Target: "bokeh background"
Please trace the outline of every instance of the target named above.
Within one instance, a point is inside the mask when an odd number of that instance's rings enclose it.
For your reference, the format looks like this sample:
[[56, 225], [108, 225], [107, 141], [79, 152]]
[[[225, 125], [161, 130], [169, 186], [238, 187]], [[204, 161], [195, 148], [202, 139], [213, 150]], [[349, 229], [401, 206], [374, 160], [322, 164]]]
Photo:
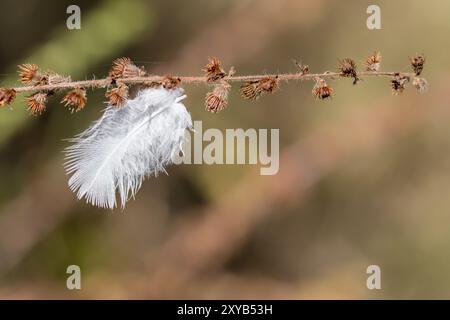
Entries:
[[[260, 298], [311, 299], [450, 298], [450, 110], [449, 106], [450, 54], [450, 1], [376, 0], [382, 11], [382, 30], [368, 31], [366, 8], [375, 1], [279, 0], [63, 1], [1, 0], [0, 86], [17, 85], [16, 64], [30, 62], [79, 79], [105, 76], [113, 58], [128, 56], [154, 74], [199, 74], [210, 56], [219, 56], [227, 68], [235, 65], [238, 74], [290, 72], [294, 69], [292, 59], [302, 60], [314, 71], [336, 70], [337, 58], [350, 57], [361, 63], [375, 50], [383, 52], [382, 70], [409, 71], [408, 57], [421, 52], [428, 58], [423, 75], [430, 81], [430, 91], [421, 95], [410, 87], [401, 96], [392, 96], [387, 78], [367, 79], [354, 87], [349, 79], [333, 82], [336, 94], [333, 100], [322, 102], [311, 98], [312, 82], [283, 84], [281, 90], [254, 103], [241, 100], [234, 84], [227, 111], [215, 115], [204, 112], [203, 101], [207, 86], [185, 85], [188, 96], [185, 100], [194, 120], [203, 120], [203, 128], [280, 128], [280, 172], [273, 176], [260, 176], [258, 165], [185, 165], [169, 167], [169, 175], [147, 180], [134, 201], [129, 202], [125, 210], [100, 210], [77, 200], [69, 190], [63, 166], [64, 140], [80, 132], [102, 114], [105, 90], [90, 91], [86, 109], [73, 115], [59, 103], [60, 95], [53, 99], [43, 117], [29, 117], [20, 95], [13, 107], [0, 109], [0, 298], [139, 298]], [[66, 289], [66, 267], [74, 263], [82, 267], [82, 291]], [[72, 3], [82, 7], [81, 30], [66, 30], [66, 7]], [[382, 290], [366, 289], [366, 267], [373, 264], [381, 266]]]

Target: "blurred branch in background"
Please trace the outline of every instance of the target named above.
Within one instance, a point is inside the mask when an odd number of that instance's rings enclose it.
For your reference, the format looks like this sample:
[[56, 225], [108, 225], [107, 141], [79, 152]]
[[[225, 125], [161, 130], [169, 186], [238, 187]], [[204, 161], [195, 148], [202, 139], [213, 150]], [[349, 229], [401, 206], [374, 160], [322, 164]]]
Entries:
[[54, 167], [61, 165], [58, 163], [49, 163], [28, 185], [17, 198], [12, 201], [2, 208], [3, 213], [0, 217], [0, 277], [16, 266], [17, 263], [20, 262], [24, 255], [28, 253], [39, 240], [53, 230], [58, 225], [64, 221], [71, 208], [75, 203], [72, 199], [72, 194], [68, 190], [60, 187], [66, 184], [66, 177], [62, 170], [54, 170]]

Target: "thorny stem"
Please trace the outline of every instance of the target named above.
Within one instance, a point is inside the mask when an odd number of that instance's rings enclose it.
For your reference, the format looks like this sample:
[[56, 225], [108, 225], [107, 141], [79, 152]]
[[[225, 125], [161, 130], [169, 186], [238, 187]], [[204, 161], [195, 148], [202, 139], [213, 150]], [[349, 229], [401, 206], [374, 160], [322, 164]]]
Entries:
[[[222, 80], [233, 82], [257, 81], [265, 77], [278, 77], [278, 79], [283, 81], [296, 80], [314, 80], [318, 78], [339, 78], [344, 77], [340, 72], [326, 72], [321, 74], [299, 73], [277, 74], [251, 75], [233, 76], [225, 76]], [[78, 87], [84, 87], [97, 88], [106, 87], [111, 84], [111, 78], [100, 79], [64, 82], [56, 84], [28, 86], [22, 86], [13, 88], [17, 93], [41, 91], [61, 89], [68, 89]], [[414, 73], [391, 72], [369, 71], [357, 72], [358, 77], [375, 77], [379, 76], [384, 77], [393, 77], [397, 76], [414, 77]], [[119, 80], [121, 83], [130, 84], [141, 84], [154, 81], [160, 81], [165, 78], [162, 76], [148, 76], [146, 77], [141, 77], [123, 78]], [[183, 84], [206, 83], [210, 83], [205, 76], [177, 76]]]

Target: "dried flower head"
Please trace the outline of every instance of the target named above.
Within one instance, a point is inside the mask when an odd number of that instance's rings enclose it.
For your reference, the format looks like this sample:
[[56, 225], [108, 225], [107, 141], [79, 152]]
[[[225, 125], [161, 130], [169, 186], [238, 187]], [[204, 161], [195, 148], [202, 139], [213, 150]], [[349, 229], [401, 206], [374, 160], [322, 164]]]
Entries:
[[128, 94], [129, 90], [128, 86], [122, 83], [121, 82], [118, 86], [108, 90], [105, 95], [108, 99], [111, 106], [121, 107], [126, 101], [128, 97]]
[[355, 61], [349, 58], [345, 58], [341, 60], [339, 60], [339, 71], [343, 77], [351, 77], [354, 79], [353, 82], [354, 86], [360, 79], [358, 77], [356, 70], [356, 65]]
[[258, 84], [258, 88], [264, 93], [272, 93], [279, 89], [279, 80], [278, 76], [273, 77], [269, 76], [270, 77], [265, 77], [260, 80]]
[[410, 79], [406, 76], [400, 76], [398, 73], [391, 81], [392, 93], [395, 95], [401, 94], [404, 90], [406, 86]]
[[16, 96], [16, 92], [14, 89], [6, 88], [0, 88], [0, 107], [2, 107], [6, 105], [10, 105], [14, 100]]
[[28, 106], [28, 110], [32, 115], [36, 116], [40, 115], [46, 110], [46, 106], [48, 95], [48, 93], [40, 92], [38, 92], [26, 98], [26, 103]]
[[256, 101], [262, 94], [275, 92], [279, 87], [279, 80], [278, 76], [274, 77], [272, 76], [268, 76], [258, 80], [245, 82], [241, 87], [241, 95], [244, 99]]
[[61, 102], [62, 103], [72, 111], [70, 112], [77, 112], [81, 110], [85, 107], [87, 100], [86, 95], [86, 91], [84, 87], [77, 87], [67, 93]]
[[328, 85], [327, 84], [325, 80], [321, 78], [317, 78], [315, 86], [313, 87], [312, 94], [315, 98], [322, 100], [329, 98], [333, 98], [332, 97], [334, 91], [333, 88]]
[[181, 83], [181, 79], [179, 77], [175, 77], [168, 75], [166, 75], [161, 81], [161, 85], [166, 89], [173, 89], [177, 88], [180, 84]]
[[228, 103], [228, 95], [231, 87], [228, 83], [224, 82], [214, 87], [213, 91], [207, 93], [205, 101], [205, 109], [211, 113], [215, 113], [219, 112], [223, 110], [227, 107]]
[[374, 54], [368, 57], [365, 62], [366, 67], [366, 71], [370, 71], [375, 72], [380, 70], [380, 66], [382, 58], [382, 56], [380, 52], [378, 51], [377, 50]]
[[428, 83], [426, 79], [417, 77], [414, 77], [413, 82], [413, 86], [421, 93], [426, 92], [428, 89]]
[[124, 78], [137, 77], [145, 76], [146, 72], [143, 67], [138, 67], [132, 62], [130, 58], [123, 57], [117, 59], [113, 61], [112, 67], [109, 73], [109, 77], [115, 80], [116, 79]]
[[297, 62], [299, 61], [295, 60], [293, 61], [295, 65], [299, 70], [301, 75], [303, 75], [309, 73], [309, 66], [304, 64], [301, 63], [303, 62]]
[[223, 78], [227, 75], [226, 74], [222, 67], [221, 62], [219, 59], [215, 58], [209, 58], [208, 64], [206, 66], [203, 70], [207, 79], [208, 82], [214, 82]]
[[257, 100], [259, 97], [259, 95], [257, 95], [257, 85], [258, 81], [250, 81], [243, 83], [240, 88], [240, 91], [242, 98], [249, 100]]
[[423, 70], [424, 65], [425, 61], [425, 57], [422, 55], [417, 55], [415, 56], [410, 58], [410, 63], [413, 70], [417, 76], [420, 75]]
[[39, 80], [41, 76], [39, 72], [39, 68], [37, 65], [33, 64], [22, 64], [18, 66], [19, 70], [20, 81], [25, 84], [29, 84], [31, 83]]

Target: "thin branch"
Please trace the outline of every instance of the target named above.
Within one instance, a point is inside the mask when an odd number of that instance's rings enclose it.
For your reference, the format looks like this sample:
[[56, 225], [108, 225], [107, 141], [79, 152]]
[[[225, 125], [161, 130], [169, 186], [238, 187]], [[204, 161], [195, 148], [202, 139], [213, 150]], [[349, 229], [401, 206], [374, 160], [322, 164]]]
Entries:
[[[326, 73], [307, 74], [299, 73], [277, 74], [252, 75], [232, 76], [226, 76], [220, 80], [235, 82], [257, 81], [266, 77], [276, 77], [280, 80], [284, 81], [297, 80], [315, 80], [318, 78], [341, 78], [345, 77], [342, 73], [336, 72], [324, 72]], [[55, 84], [28, 86], [21, 86], [12, 88], [18, 93], [42, 91], [49, 91], [61, 89], [70, 89], [78, 87], [103, 88], [111, 84], [111, 78], [104, 78], [102, 79], [63, 82]], [[397, 72], [375, 72], [368, 71], [357, 73], [358, 77], [389, 77], [391, 78], [396, 76], [401, 77], [414, 77], [415, 73]], [[166, 78], [166, 76], [148, 76], [146, 77], [138, 77], [124, 78], [120, 79], [120, 83], [131, 84], [143, 84], [151, 82], [160, 82]], [[210, 83], [214, 85], [214, 82], [208, 81], [208, 78], [204, 76], [174, 76], [174, 78], [178, 78], [182, 84]]]
[[70, 89], [61, 102], [73, 112], [81, 111], [87, 103], [86, 88], [107, 88], [106, 96], [112, 106], [121, 107], [128, 99], [129, 85], [141, 85], [147, 87], [162, 87], [166, 89], [173, 89], [182, 84], [206, 84], [212, 86], [213, 90], [207, 93], [205, 100], [205, 109], [210, 112], [216, 113], [225, 109], [228, 104], [228, 95], [231, 88], [230, 82], [241, 82], [240, 91], [242, 98], [254, 101], [266, 94], [274, 93], [279, 87], [280, 82], [311, 80], [316, 82], [312, 89], [312, 94], [315, 98], [323, 100], [331, 98], [334, 94], [334, 89], [325, 81], [343, 78], [351, 78], [355, 84], [365, 77], [386, 77], [390, 79], [391, 90], [395, 95], [403, 92], [407, 84], [411, 82], [416, 89], [422, 92], [428, 88], [427, 80], [417, 77], [421, 74], [426, 59], [421, 55], [410, 58], [410, 64], [413, 72], [391, 72], [380, 71], [381, 55], [378, 51], [366, 59], [364, 66], [364, 71], [357, 71], [357, 66], [354, 60], [346, 58], [339, 61], [337, 72], [309, 73], [309, 66], [294, 61], [298, 72], [278, 74], [236, 75], [233, 67], [226, 73], [219, 59], [211, 57], [204, 69], [204, 75], [198, 76], [172, 76], [148, 75], [144, 67], [138, 67], [130, 59], [125, 57], [114, 60], [108, 76], [104, 78], [79, 81], [72, 81], [70, 77], [62, 76], [52, 71], [42, 72], [36, 64], [25, 64], [19, 65], [20, 81], [26, 86], [20, 86], [13, 88], [0, 88], [0, 107], [11, 104], [18, 93], [33, 92], [25, 100], [29, 111], [34, 115], [41, 115], [46, 109], [47, 100], [57, 91]]

